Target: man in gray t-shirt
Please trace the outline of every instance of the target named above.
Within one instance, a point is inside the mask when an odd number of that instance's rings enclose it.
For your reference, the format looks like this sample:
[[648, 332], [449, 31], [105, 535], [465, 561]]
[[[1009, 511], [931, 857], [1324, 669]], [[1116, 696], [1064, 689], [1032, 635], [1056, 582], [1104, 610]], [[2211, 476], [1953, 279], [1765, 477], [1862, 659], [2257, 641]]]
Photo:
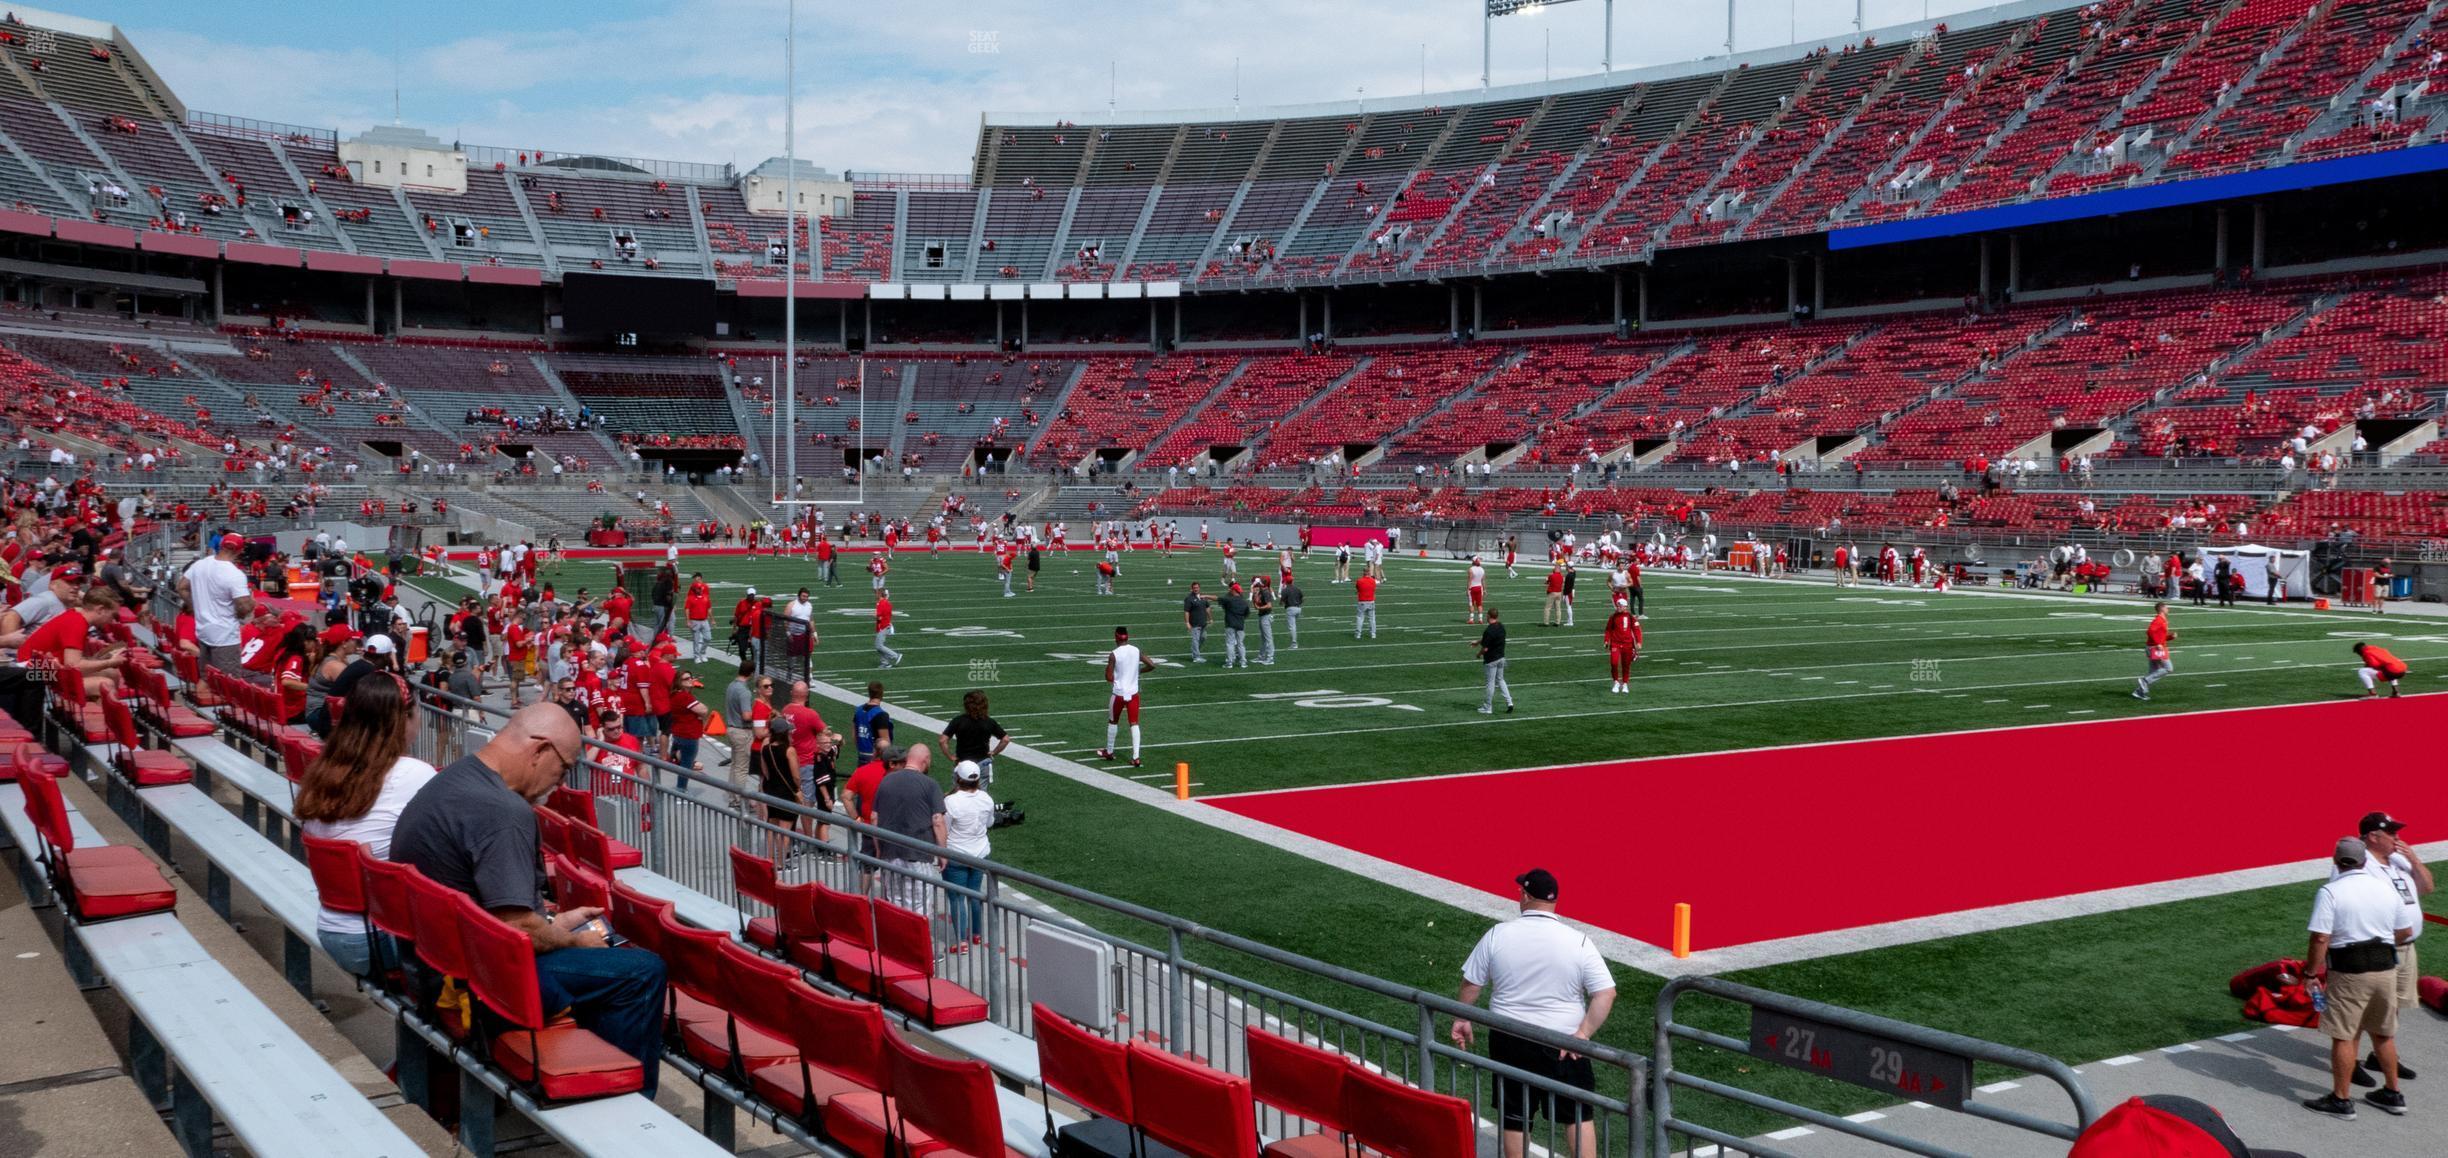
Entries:
[[[877, 786], [871, 808], [878, 826], [891, 833], [938, 846], [949, 844], [943, 790], [928, 774], [931, 755], [926, 745], [912, 745], [901, 767], [886, 774]], [[921, 914], [931, 912], [931, 882], [940, 878], [940, 860], [916, 846], [885, 839], [877, 850], [889, 863], [883, 875], [884, 895], [892, 903]]]
[[724, 762], [726, 766], [742, 767], [736, 756], [743, 738], [749, 736], [753, 730], [750, 718], [754, 703], [754, 668], [743, 664], [725, 691], [724, 714], [733, 755]]

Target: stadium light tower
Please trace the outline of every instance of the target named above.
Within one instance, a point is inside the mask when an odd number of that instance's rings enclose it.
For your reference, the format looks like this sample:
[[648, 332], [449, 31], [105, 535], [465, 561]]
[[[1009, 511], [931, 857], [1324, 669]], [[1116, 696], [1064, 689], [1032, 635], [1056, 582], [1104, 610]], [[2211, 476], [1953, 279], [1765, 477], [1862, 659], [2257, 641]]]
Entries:
[[[1569, 2], [1571, 0], [1485, 0], [1483, 19], [1483, 52], [1482, 89], [1490, 87], [1490, 64], [1492, 56], [1492, 22], [1497, 17], [1520, 14], [1534, 15], [1553, 4]], [[1604, 0], [1604, 32], [1602, 42], [1602, 71], [1611, 72], [1612, 20], [1614, 0]]]

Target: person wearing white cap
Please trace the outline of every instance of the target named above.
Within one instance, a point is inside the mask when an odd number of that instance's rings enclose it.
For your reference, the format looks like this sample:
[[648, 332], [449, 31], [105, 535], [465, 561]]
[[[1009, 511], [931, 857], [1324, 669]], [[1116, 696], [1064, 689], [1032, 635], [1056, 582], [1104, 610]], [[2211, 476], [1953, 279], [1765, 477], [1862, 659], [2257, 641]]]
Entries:
[[[953, 767], [956, 791], [944, 800], [949, 849], [966, 857], [986, 859], [992, 850], [989, 835], [996, 803], [983, 786], [983, 772], [978, 762], [962, 760]], [[973, 894], [982, 888], [985, 875], [982, 869], [952, 862], [944, 870], [952, 927], [951, 953], [964, 953], [974, 944], [982, 944], [986, 910], [982, 898]]]

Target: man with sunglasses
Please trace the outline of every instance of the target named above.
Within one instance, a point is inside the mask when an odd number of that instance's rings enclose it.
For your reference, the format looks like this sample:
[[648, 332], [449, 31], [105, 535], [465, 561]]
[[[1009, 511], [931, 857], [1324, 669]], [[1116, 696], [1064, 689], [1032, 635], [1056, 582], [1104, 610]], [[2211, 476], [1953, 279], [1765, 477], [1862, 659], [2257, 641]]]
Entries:
[[468, 894], [497, 918], [527, 934], [534, 945], [540, 995], [547, 1011], [570, 1010], [579, 1023], [644, 1065], [644, 1094], [652, 1099], [658, 1083], [665, 970], [660, 958], [647, 950], [608, 947], [602, 933], [582, 928], [602, 911], [585, 906], [555, 913], [545, 897], [535, 808], [582, 758], [582, 738], [570, 715], [557, 705], [541, 702], [514, 713], [484, 747], [445, 768], [404, 806], [391, 840], [391, 859], [413, 865], [437, 883]]

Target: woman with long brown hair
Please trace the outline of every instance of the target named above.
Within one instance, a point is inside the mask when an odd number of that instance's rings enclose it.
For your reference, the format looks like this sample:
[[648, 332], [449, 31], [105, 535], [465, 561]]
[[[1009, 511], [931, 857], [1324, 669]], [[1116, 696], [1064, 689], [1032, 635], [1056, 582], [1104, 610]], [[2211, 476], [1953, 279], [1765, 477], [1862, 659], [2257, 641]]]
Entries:
[[[377, 859], [388, 859], [392, 831], [404, 807], [437, 773], [428, 762], [406, 755], [414, 710], [405, 683], [389, 673], [377, 672], [356, 681], [347, 693], [342, 710], [318, 758], [305, 771], [294, 802], [294, 814], [307, 836], [362, 842]], [[362, 977], [374, 970], [380, 933], [370, 933], [362, 917], [325, 908], [318, 916], [318, 940], [338, 964]], [[394, 951], [385, 943], [380, 948], [386, 965]]]

